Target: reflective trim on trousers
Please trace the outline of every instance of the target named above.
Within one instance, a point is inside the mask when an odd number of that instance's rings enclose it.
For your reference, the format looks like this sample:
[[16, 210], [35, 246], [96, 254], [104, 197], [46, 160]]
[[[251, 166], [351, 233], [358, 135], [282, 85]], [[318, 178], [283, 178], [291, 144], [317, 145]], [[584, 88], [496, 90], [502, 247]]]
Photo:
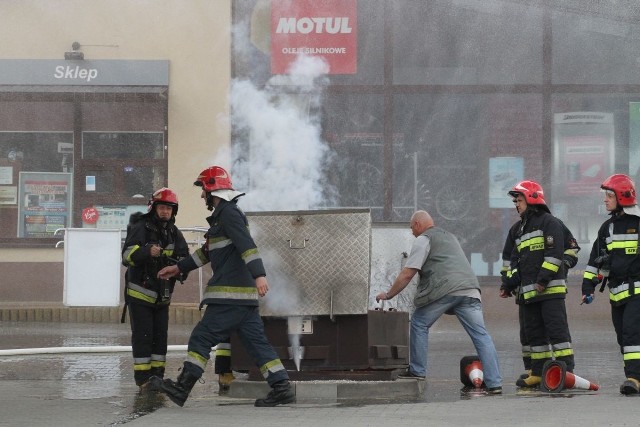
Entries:
[[186, 361], [187, 361], [197, 366], [203, 370], [204, 371], [208, 362], [208, 359], [192, 351], [189, 351], [187, 355]]
[[276, 359], [269, 362], [268, 362], [260, 367], [260, 370], [264, 378], [267, 379], [269, 375], [269, 373], [275, 373], [279, 371], [284, 371], [285, 369], [280, 359]]

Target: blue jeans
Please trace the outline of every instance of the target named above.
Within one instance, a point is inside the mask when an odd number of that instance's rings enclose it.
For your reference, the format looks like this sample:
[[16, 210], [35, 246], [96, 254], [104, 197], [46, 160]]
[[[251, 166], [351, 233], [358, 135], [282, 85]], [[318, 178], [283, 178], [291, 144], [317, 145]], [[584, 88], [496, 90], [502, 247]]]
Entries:
[[464, 296], [454, 296], [448, 295], [424, 306], [416, 308], [411, 318], [410, 331], [410, 371], [417, 375], [426, 376], [426, 371], [429, 329], [446, 311], [451, 310], [456, 316], [472, 340], [483, 367], [484, 382], [487, 387], [494, 387], [501, 386], [502, 380], [499, 368], [497, 353], [492, 339], [485, 327], [484, 322], [481, 302], [477, 299]]

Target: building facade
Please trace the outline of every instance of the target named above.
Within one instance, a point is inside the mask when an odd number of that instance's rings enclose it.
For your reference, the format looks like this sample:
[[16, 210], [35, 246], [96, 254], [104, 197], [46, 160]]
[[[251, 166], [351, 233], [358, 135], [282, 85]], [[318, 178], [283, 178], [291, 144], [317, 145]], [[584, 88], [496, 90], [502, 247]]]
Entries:
[[578, 0], [432, 0], [327, 0], [322, 2], [281, 0], [165, 0], [133, 1], [28, 0], [0, 3], [3, 40], [16, 40], [0, 47], [0, 247], [3, 269], [36, 289], [59, 289], [62, 269], [56, 229], [78, 227], [121, 228], [132, 211], [144, 209], [151, 190], [166, 185], [177, 191], [180, 201], [179, 227], [203, 226], [203, 205], [192, 185], [194, 175], [213, 162], [231, 168], [236, 186], [249, 195], [240, 204], [246, 211], [368, 207], [375, 222], [406, 223], [414, 209], [428, 209], [438, 225], [457, 233], [479, 276], [493, 280], [507, 229], [517, 218], [507, 191], [520, 179], [540, 181], [553, 213], [565, 221], [586, 251], [604, 216], [598, 185], [611, 173], [627, 173], [636, 179], [640, 165], [640, 14], [634, 2]]

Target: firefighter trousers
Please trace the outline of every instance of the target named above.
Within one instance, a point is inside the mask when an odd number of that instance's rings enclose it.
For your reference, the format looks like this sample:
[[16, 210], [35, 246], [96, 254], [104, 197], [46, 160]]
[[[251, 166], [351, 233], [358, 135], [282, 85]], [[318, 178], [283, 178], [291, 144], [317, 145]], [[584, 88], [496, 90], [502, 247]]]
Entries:
[[531, 347], [531, 368], [533, 376], [541, 376], [543, 367], [545, 362], [553, 359], [565, 362], [568, 370], [572, 373], [575, 365], [570, 333], [567, 320], [565, 298], [553, 298], [523, 305], [523, 315], [525, 332], [527, 341]]
[[164, 377], [166, 361], [169, 314], [169, 305], [149, 305], [130, 302], [128, 306], [132, 334], [131, 341], [134, 364], [134, 378], [137, 385], [142, 385], [152, 376]]
[[267, 382], [271, 386], [278, 382], [289, 379], [288, 375], [276, 352], [268, 341], [264, 329], [264, 325], [260, 316], [258, 306], [222, 304], [208, 304], [203, 316], [193, 330], [188, 345], [188, 354], [187, 361], [198, 367], [203, 373], [210, 356], [211, 348], [220, 343], [229, 343], [231, 332], [236, 331], [246, 351], [259, 368]]
[[612, 320], [624, 362], [624, 370], [626, 378], [633, 378], [640, 381], [640, 297], [634, 297], [624, 304], [617, 306], [612, 306]]

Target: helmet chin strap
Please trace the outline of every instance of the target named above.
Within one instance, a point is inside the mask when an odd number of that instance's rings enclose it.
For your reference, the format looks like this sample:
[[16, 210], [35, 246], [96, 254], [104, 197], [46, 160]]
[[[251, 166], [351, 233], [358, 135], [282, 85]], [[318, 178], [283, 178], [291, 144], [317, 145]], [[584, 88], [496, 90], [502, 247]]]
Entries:
[[207, 208], [209, 211], [213, 211], [214, 210], [213, 201], [213, 195], [209, 192], [207, 192], [206, 195], [206, 202]]

